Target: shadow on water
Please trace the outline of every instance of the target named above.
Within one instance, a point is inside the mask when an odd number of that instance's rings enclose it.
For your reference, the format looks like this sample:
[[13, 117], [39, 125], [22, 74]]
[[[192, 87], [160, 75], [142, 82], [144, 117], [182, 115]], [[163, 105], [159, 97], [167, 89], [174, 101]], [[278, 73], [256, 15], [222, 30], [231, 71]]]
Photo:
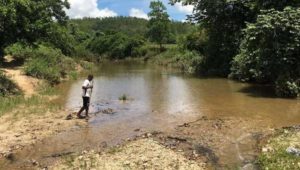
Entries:
[[249, 96], [251, 97], [262, 98], [279, 98], [276, 95], [274, 88], [274, 86], [268, 85], [249, 85], [251, 86], [244, 87], [237, 92], [239, 92], [244, 93]]

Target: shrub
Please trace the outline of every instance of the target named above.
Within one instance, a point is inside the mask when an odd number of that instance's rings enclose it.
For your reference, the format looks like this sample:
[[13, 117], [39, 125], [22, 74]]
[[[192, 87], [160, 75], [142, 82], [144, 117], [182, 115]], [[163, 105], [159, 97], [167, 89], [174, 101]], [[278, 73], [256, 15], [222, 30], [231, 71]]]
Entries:
[[13, 95], [21, 93], [20, 92], [20, 91], [16, 84], [5, 76], [0, 70], [0, 97], [3, 96]]
[[55, 84], [60, 82], [60, 77], [65, 77], [68, 72], [75, 68], [75, 64], [73, 60], [63, 55], [60, 50], [51, 48], [44, 46], [41, 45], [37, 48], [32, 50], [31, 57], [25, 64], [25, 73], [28, 75], [39, 78], [48, 80], [50, 84]]
[[267, 10], [262, 12], [262, 15], [259, 15], [256, 23], [252, 24], [248, 24], [246, 29], [244, 30], [245, 36], [240, 48], [240, 54], [235, 57], [234, 59], [230, 77], [245, 81], [252, 81], [260, 83], [267, 83], [274, 84], [278, 95], [286, 97], [288, 96], [293, 97], [299, 95], [299, 83], [298, 83], [300, 75], [300, 9], [295, 9], [287, 6], [283, 11]]
[[14, 44], [13, 44], [7, 47], [6, 47], [4, 51], [6, 55], [10, 55], [14, 57], [16, 59], [25, 60], [23, 59], [29, 58], [32, 52], [32, 49], [25, 45], [26, 44], [20, 43], [19, 42]]
[[107, 56], [110, 58], [117, 59], [121, 59], [132, 56], [137, 55], [136, 53], [136, 49], [143, 45], [144, 41], [139, 37], [129, 37], [128, 35], [121, 33], [107, 33], [103, 35], [100, 35], [95, 38], [89, 43], [88, 48], [93, 52], [99, 55], [102, 55]]
[[176, 67], [187, 73], [192, 74], [199, 73], [202, 64], [203, 58], [203, 57], [196, 52], [194, 51], [190, 51], [188, 50], [182, 51], [176, 48], [172, 48], [158, 55], [155, 59], [156, 61], [157, 59], [158, 64], [163, 65], [174, 67]]

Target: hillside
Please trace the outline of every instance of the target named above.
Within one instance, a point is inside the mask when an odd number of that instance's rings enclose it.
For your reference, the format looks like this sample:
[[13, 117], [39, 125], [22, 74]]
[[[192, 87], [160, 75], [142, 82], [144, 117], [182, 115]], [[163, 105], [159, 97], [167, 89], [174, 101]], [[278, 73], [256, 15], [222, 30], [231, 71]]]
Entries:
[[[101, 18], [92, 18], [74, 19], [70, 20], [69, 23], [75, 25], [81, 31], [89, 34], [95, 32], [122, 32], [129, 35], [138, 35], [142, 36], [146, 34], [147, 30], [147, 25], [148, 21], [144, 19], [119, 16], [121, 17]], [[179, 35], [186, 34], [191, 31], [194, 27], [193, 25], [186, 23], [185, 23], [173, 21], [171, 23], [171, 33], [174, 35]]]

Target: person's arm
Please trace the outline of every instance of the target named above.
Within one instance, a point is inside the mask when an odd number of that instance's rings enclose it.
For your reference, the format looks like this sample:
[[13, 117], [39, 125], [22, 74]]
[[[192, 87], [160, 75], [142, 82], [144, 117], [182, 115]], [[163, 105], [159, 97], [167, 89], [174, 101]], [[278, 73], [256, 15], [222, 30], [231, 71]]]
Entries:
[[89, 89], [93, 89], [93, 84], [89, 82], [84, 82], [83, 87], [82, 85], [82, 89], [86, 89], [85, 90]]
[[82, 89], [86, 90], [90, 88], [89, 86], [89, 82], [88, 81], [84, 81], [83, 86], [82, 84]]

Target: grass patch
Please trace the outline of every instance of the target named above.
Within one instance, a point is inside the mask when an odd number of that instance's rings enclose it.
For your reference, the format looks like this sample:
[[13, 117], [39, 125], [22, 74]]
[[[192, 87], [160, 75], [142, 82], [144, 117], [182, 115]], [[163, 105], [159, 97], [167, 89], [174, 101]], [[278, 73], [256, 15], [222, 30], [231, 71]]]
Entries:
[[290, 154], [286, 152], [286, 148], [280, 147], [281, 148], [277, 148], [273, 153], [263, 154], [259, 156], [259, 158], [258, 162], [262, 169], [278, 170], [285, 169], [292, 170], [296, 170], [300, 169], [300, 157], [295, 156]]
[[77, 80], [78, 78], [78, 73], [75, 71], [71, 71], [69, 74], [70, 78], [73, 80]]
[[110, 154], [115, 154], [122, 151], [123, 150], [119, 147], [112, 147], [106, 152]]
[[42, 83], [44, 84], [40, 85], [38, 89], [39, 93], [40, 94], [46, 96], [50, 96], [59, 95], [59, 93], [58, 89], [54, 86], [52, 86], [47, 83]]
[[299, 148], [300, 144], [300, 132], [296, 130], [284, 130], [280, 132], [276, 136], [269, 140], [267, 145], [265, 146], [271, 149], [267, 152], [263, 152], [258, 158], [258, 163], [261, 168], [262, 169], [279, 170], [284, 169], [293, 170], [300, 169], [300, 157], [289, 153], [285, 150], [289, 147], [292, 146]]
[[57, 111], [61, 109], [60, 105], [52, 101], [50, 101], [48, 97], [42, 96], [40, 96], [36, 95], [38, 96], [33, 96], [29, 98], [25, 98], [24, 96], [2, 97], [0, 99], [0, 117], [4, 115], [5, 114], [10, 113], [14, 115], [16, 117], [20, 115], [42, 114], [44, 114], [48, 112], [48, 111], [52, 112]]

